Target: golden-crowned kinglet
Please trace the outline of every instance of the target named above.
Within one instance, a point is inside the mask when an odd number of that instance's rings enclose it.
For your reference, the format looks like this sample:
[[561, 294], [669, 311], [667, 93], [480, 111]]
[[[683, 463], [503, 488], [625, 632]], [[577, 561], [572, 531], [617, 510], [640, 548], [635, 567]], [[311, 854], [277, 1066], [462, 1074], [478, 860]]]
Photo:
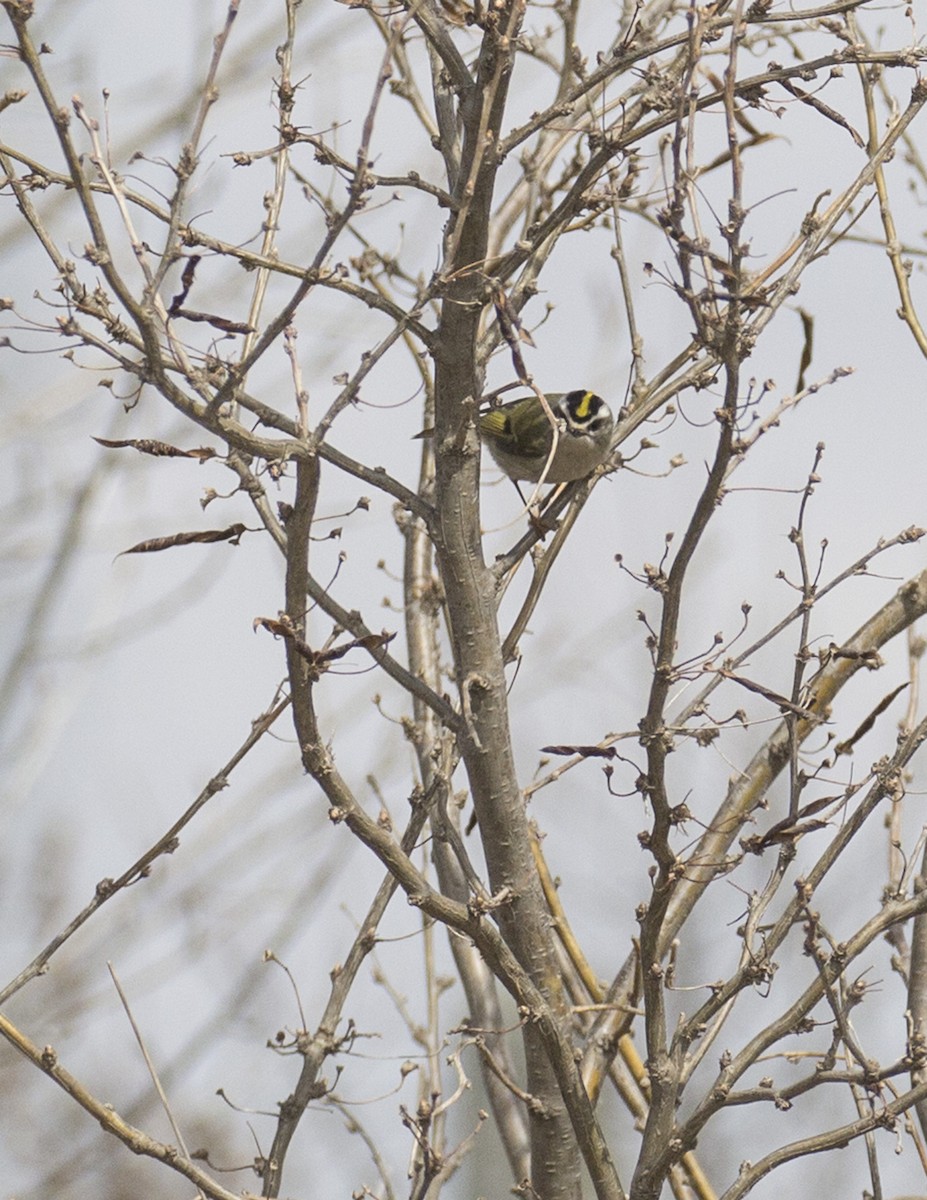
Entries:
[[604, 400], [593, 392], [577, 390], [545, 395], [558, 428], [557, 446], [552, 461], [548, 463], [554, 432], [550, 419], [536, 395], [531, 395], [488, 410], [479, 416], [479, 432], [497, 464], [511, 479], [535, 482], [563, 483], [584, 477], [605, 460], [608, 454], [614, 429], [614, 416]]

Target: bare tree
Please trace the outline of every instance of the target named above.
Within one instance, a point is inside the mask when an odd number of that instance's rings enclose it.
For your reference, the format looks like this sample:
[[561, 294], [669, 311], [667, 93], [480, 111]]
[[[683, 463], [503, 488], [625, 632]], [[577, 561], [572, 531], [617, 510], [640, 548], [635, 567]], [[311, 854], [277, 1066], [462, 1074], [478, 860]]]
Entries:
[[[906, 800], [927, 723], [919, 705], [917, 621], [927, 607], [927, 572], [912, 575], [920, 497], [902, 495], [903, 531], [860, 543], [837, 566], [813, 534], [825, 445], [797, 464], [784, 426], [842, 385], [856, 358], [850, 344], [812, 375], [817, 312], [795, 308], [799, 287], [836, 262], [824, 302], [868, 325], [875, 345], [892, 315], [867, 279], [883, 271], [915, 353], [927, 354], [912, 283], [911, 205], [927, 188], [916, 136], [927, 94], [914, 15], [855, 0], [785, 10], [768, 0], [702, 6], [659, 0], [604, 6], [507, 0], [280, 3], [241, 38], [238, 0], [229, 5], [195, 94], [153, 100], [148, 139], [182, 125], [170, 153], [123, 154], [87, 96], [65, 101], [32, 0], [2, 0], [12, 40], [0, 154], [7, 237], [25, 253], [30, 282], [2, 301], [21, 402], [30, 402], [18, 350], [58, 351], [109, 393], [112, 417], [93, 465], [78, 454], [72, 503], [53, 506], [60, 535], [20, 594], [24, 631], [6, 666], [7, 728], [22, 754], [42, 727], [30, 696], [64, 574], [94, 529], [98, 488], [129, 460], [166, 480], [184, 457], [214, 472], [194, 531], [178, 491], [177, 524], [105, 546], [165, 565], [189, 553], [248, 555], [278, 600], [253, 618], [264, 663], [285, 662], [285, 680], [269, 703], [233, 665], [227, 683], [259, 712], [249, 733], [194, 798], [67, 922], [34, 920], [38, 944], [4, 989], [0, 1033], [32, 1066], [4, 1069], [8, 1136], [48, 1138], [53, 1123], [75, 1147], [85, 1128], [32, 1100], [48, 1078], [128, 1148], [212, 1198], [242, 1194], [219, 1173], [252, 1157], [260, 1196], [320, 1194], [297, 1146], [307, 1127], [321, 1140], [339, 1112], [351, 1137], [338, 1178], [357, 1195], [432, 1197], [503, 1186], [539, 1200], [574, 1198], [741, 1197], [788, 1165], [804, 1190], [832, 1179], [837, 1149], [863, 1147], [839, 1186], [860, 1193], [923, 1189], [927, 1016], [922, 831]], [[98, 974], [63, 955], [99, 930], [105, 958], [119, 933], [104, 917], [179, 878], [175, 931], [188, 938], [183, 911], [287, 911], [266, 961], [292, 977], [299, 1024], [271, 1039], [268, 1071], [220, 1131], [203, 1100], [194, 1144], [127, 989], [112, 975], [172, 1125], [165, 1142], [140, 1101], [131, 1119], [51, 1042], [50, 985], [74, 998], [67, 1028], [79, 1047]], [[532, 355], [570, 359], [569, 335], [595, 319], [596, 361], [569, 362], [570, 386], [603, 392], [616, 415], [610, 458], [586, 478], [492, 501], [508, 528], [486, 532], [481, 514], [479, 413], [516, 393], [548, 406]], [[286, 818], [245, 848], [218, 815], [219, 794], [289, 720], [303, 779], [253, 784], [248, 820], [277, 791], [308, 795], [319, 814], [312, 869], [279, 873], [274, 854], [303, 845]], [[738, 565], [754, 532], [725, 524], [741, 480], [784, 501], [792, 564], [766, 570], [759, 605], [744, 597]], [[348, 901], [364, 911], [339, 963], [293, 964], [279, 946]], [[358, 1052], [373, 1031], [393, 1058], [393, 1085], [366, 1122], [341, 1085], [375, 1086]], [[215, 1030], [254, 993], [215, 946], [227, 984], [187, 1055], [222, 1049]], [[233, 107], [236, 89], [271, 86], [275, 107], [260, 146], [242, 145]], [[198, 885], [192, 837], [228, 848], [220, 875], [238, 896]], [[372, 613], [378, 566], [401, 561], [391, 627]], [[407, 934], [411, 906], [416, 938], [392, 965], [367, 968], [387, 944], [388, 909]], [[576, 917], [550, 863], [582, 873], [597, 899]], [[551, 646], [582, 646], [581, 692], [600, 719], [567, 720], [578, 673]], [[123, 1151], [92, 1132], [95, 1179], [119, 1181]], [[862, 620], [846, 597], [877, 561], [908, 581], [871, 584]], [[789, 393], [753, 373], [767, 342], [797, 381]], [[574, 781], [576, 813], [538, 812], [533, 797]], [[586, 533], [608, 487], [623, 489], [607, 538]], [[568, 736], [532, 738], [520, 722], [538, 711], [563, 717]], [[47, 1167], [32, 1177], [37, 1193], [65, 1195], [68, 1179]], [[585, 804], [600, 815], [592, 845], [571, 834]], [[272, 1092], [278, 1108], [254, 1120], [255, 1154], [242, 1110], [265, 1107]], [[364, 1029], [353, 1007], [380, 1005], [382, 1028]], [[81, 404], [80, 433], [99, 433], [98, 405]], [[134, 954], [155, 970], [162, 951], [141, 935]], [[557, 296], [579, 280], [588, 296], [565, 311]], [[540, 769], [526, 779], [515, 756], [542, 752]], [[891, 682], [876, 673], [907, 638]], [[9, 523], [27, 531], [32, 513], [25, 497]], [[902, 1168], [885, 1166], [885, 1148], [908, 1146]], [[855, 539], [833, 506], [822, 524]], [[377, 693], [375, 726], [354, 701]], [[630, 881], [620, 904], [609, 887], [616, 872]], [[260, 885], [247, 885], [249, 856], [263, 864]], [[488, 1112], [464, 1103], [478, 1081]], [[346, 829], [364, 854], [342, 859]], [[325, 107], [341, 76], [334, 125]]]

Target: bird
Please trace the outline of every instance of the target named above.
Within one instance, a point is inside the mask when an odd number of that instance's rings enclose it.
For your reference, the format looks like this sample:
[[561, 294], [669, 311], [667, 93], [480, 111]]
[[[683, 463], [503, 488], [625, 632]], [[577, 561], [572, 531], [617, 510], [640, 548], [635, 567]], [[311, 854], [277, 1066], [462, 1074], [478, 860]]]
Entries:
[[478, 417], [479, 433], [498, 466], [513, 481], [564, 483], [583, 478], [604, 462], [610, 452], [615, 423], [611, 409], [600, 396], [590, 391], [575, 390], [565, 393], [552, 393], [545, 396], [557, 426], [557, 446], [549, 462], [554, 433], [554, 427], [538, 396], [533, 394], [487, 410]]

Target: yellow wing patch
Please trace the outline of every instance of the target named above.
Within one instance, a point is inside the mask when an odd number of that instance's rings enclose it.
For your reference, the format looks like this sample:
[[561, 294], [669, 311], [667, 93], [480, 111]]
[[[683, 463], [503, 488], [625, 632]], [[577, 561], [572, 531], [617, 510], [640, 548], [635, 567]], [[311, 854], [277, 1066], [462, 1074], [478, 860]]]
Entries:
[[499, 438], [511, 437], [511, 423], [509, 414], [502, 408], [498, 408], [487, 411], [480, 416], [479, 424], [482, 432], [487, 435]]

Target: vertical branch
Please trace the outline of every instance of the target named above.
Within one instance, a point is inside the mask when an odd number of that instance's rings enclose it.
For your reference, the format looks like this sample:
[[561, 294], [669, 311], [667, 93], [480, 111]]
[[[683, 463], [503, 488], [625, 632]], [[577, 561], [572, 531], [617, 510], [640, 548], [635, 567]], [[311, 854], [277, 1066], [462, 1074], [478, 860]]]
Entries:
[[[911, 940], [910, 964], [907, 1001], [910, 1027], [909, 1042], [916, 1062], [922, 1057], [927, 1041], [927, 912], [922, 912], [914, 919]], [[925, 850], [919, 875], [915, 881], [915, 892], [922, 893], [927, 887], [927, 850]], [[916, 1111], [922, 1134], [927, 1138], [927, 1102], [923, 1098], [917, 1103]], [[914, 1085], [920, 1087], [927, 1079], [927, 1071], [921, 1066], [912, 1071], [911, 1078]]]
[[[389, 45], [384, 55], [364, 122], [346, 202], [340, 213], [333, 213], [327, 224], [327, 232], [306, 270], [304, 277], [282, 309], [268, 323], [247, 354], [241, 358], [235, 371], [230, 372], [227, 380], [216, 392], [213, 402], [215, 408], [231, 400], [252, 368], [291, 322], [297, 310], [316, 285], [318, 274], [335, 244], [349, 224], [353, 216], [362, 208], [371, 185], [369, 165], [370, 147], [375, 119], [384, 90], [391, 74], [392, 45]], [[401, 36], [398, 30], [393, 37]]]
[[119, 302], [131, 316], [144, 340], [149, 357], [154, 362], [158, 357], [157, 334], [147, 313], [119, 272], [113, 259], [105, 226], [100, 216], [90, 183], [85, 176], [78, 153], [69, 131], [70, 119], [68, 110], [58, 104], [42, 66], [40, 54], [29, 33], [27, 25], [33, 6], [18, 0], [5, 0], [4, 6], [16, 34], [19, 54], [35, 83], [65, 159], [71, 182], [77, 193], [93, 244], [93, 258]]
[[[809, 656], [808, 645], [812, 607], [814, 602], [817, 580], [809, 571], [804, 536], [804, 521], [808, 500], [818, 479], [817, 472], [824, 448], [820, 443], [816, 451], [814, 464], [802, 494], [797, 523], [790, 533], [790, 539], [795, 546], [798, 554], [803, 612], [793, 674], [791, 698], [797, 710], [802, 698], [802, 683]], [[798, 718], [796, 712], [785, 714], [790, 739], [789, 784], [789, 814], [793, 819], [797, 817], [801, 794], [801, 776], [798, 759], [799, 746], [797, 732]]]
[[[918, 315], [910, 287], [911, 266], [905, 259], [895, 224], [884, 166], [880, 160], [874, 171], [873, 179], [879, 203], [879, 212], [883, 227], [886, 248], [900, 301], [899, 315], [908, 327], [921, 354], [927, 357], [927, 334]], [[879, 130], [873, 85], [876, 69], [859, 62], [857, 69], [862, 87], [867, 119], [867, 152], [873, 160], [879, 145]], [[853, 37], [858, 43], [865, 44], [854, 15], [851, 11], [846, 17]]]
[[613, 169], [609, 172], [615, 198], [611, 211], [614, 240], [612, 255], [618, 269], [625, 314], [628, 324], [628, 336], [632, 367], [629, 388], [630, 396], [634, 401], [644, 394], [643, 360], [643, 341], [638, 324], [622, 228], [622, 213], [618, 199], [621, 194], [621, 185], [617, 179], [617, 171]]
[[[270, 259], [276, 252], [277, 236], [290, 164], [290, 141], [294, 134], [292, 120], [297, 90], [292, 80], [292, 64], [294, 43], [296, 34], [296, 12], [299, 0], [286, 0], [286, 34], [283, 44], [277, 48], [276, 58], [280, 68], [280, 75], [276, 88], [279, 122], [279, 144], [274, 159], [274, 187], [265, 200], [265, 215], [261, 248], [261, 254]], [[254, 343], [271, 271], [262, 266], [257, 269], [247, 320], [251, 330], [243, 340], [239, 358], [246, 359]]]
[[[331, 974], [331, 987], [323, 1014], [315, 1031], [310, 1037], [305, 1030], [300, 1046], [303, 1062], [295, 1089], [282, 1105], [270, 1152], [262, 1164], [263, 1197], [277, 1197], [282, 1185], [283, 1171], [290, 1144], [300, 1121], [310, 1103], [325, 1091], [325, 1085], [319, 1078], [324, 1063], [339, 1047], [338, 1029], [344, 1007], [361, 966], [375, 945], [377, 927], [399, 885], [397, 877], [389, 872], [380, 885], [346, 958]], [[424, 827], [427, 812], [423, 797], [419, 797], [402, 838], [401, 847], [406, 856], [411, 854]]]
[[196, 169], [200, 144], [209, 112], [218, 98], [217, 79], [219, 66], [230, 36], [232, 27], [239, 10], [240, 0], [229, 0], [224, 27], [213, 41], [213, 53], [204, 83], [200, 91], [199, 102], [189, 138], [182, 149], [179, 161], [175, 169], [177, 185], [171, 198], [169, 225], [161, 262], [151, 288], [150, 297], [154, 298], [163, 283], [167, 271], [177, 257], [184, 209], [190, 180]]
[[[683, 1045], [676, 1038], [668, 1048], [662, 959], [666, 949], [664, 926], [670, 902], [684, 871], [671, 846], [671, 834], [682, 816], [667, 792], [666, 759], [675, 747], [665, 714], [670, 688], [677, 677], [674, 666], [685, 579], [689, 567], [713, 513], [723, 498], [724, 485], [734, 454], [741, 362], [745, 355], [739, 290], [742, 286], [743, 248], [739, 240], [745, 214], [741, 203], [742, 181], [734, 112], [737, 44], [742, 32], [738, 16], [731, 33], [730, 54], [725, 79], [725, 105], [732, 170], [732, 187], [727, 222], [721, 230], [728, 244], [730, 295], [722, 320], [706, 324], [705, 337], [715, 348], [726, 378], [723, 405], [715, 414], [719, 429], [714, 461], [662, 590], [662, 617], [657, 641], [653, 679], [646, 714], [641, 724], [641, 741], [647, 752], [646, 796], [653, 806], [653, 820], [648, 845], [656, 863], [651, 895], [641, 920], [640, 950], [644, 1000], [648, 1071], [651, 1082], [651, 1105], [631, 1192], [633, 1200], [655, 1200], [662, 1188], [666, 1160], [665, 1151], [673, 1131], [681, 1081]], [[679, 178], [675, 179], [675, 214], [681, 224], [683, 187]], [[679, 257], [683, 263], [687, 252], [681, 247]], [[677, 173], [683, 169], [677, 153]]]
[[[920, 663], [927, 645], [915, 626], [911, 625], [907, 631], [908, 686], [906, 712], [900, 724], [903, 733], [911, 732], [917, 722], [920, 705], [921, 688], [920, 683]], [[901, 804], [892, 807], [888, 828], [888, 890], [896, 895], [902, 887], [906, 872], [910, 868], [902, 851], [902, 819], [905, 812]]]
[[[493, 889], [499, 900], [497, 915], [504, 937], [565, 1028], [566, 1014], [548, 915], [532, 857], [528, 824], [515, 772], [508, 718], [506, 680], [497, 624], [494, 577], [484, 561], [479, 522], [479, 457], [473, 413], [481, 390], [477, 351], [480, 321], [490, 294], [482, 275], [497, 168], [496, 146], [507, 95], [517, 31], [524, 11], [524, 0], [511, 0], [488, 15], [478, 63], [475, 87], [462, 97], [464, 140], [454, 214], [446, 234], [443, 273], [446, 289], [436, 341], [436, 548], [446, 599], [460, 702], [466, 725], [461, 746]], [[580, 1125], [574, 1130], [553, 1066], [533, 1019], [524, 1028], [530, 1109], [531, 1186], [542, 1200], [576, 1200], [581, 1191], [577, 1133], [599, 1197], [623, 1195], [586, 1099]]]
[[[516, 1181], [530, 1177], [527, 1118], [522, 1104], [499, 1076], [514, 1077], [515, 1071], [505, 1035], [497, 1032], [505, 1023], [494, 977], [476, 948], [468, 940], [452, 936], [450, 946], [467, 999], [470, 1023], [481, 1031], [485, 1053], [480, 1059], [483, 1079], [497, 1128]], [[397, 516], [405, 541], [404, 584], [404, 606], [410, 670], [435, 690], [440, 690], [442, 677], [439, 643], [439, 624], [443, 608], [440, 585], [435, 573], [433, 546], [423, 520], [398, 512]], [[412, 697], [416, 734], [414, 740], [421, 777], [427, 792], [435, 794], [434, 804], [442, 809], [442, 819], [436, 826], [455, 821], [455, 813], [447, 811], [451, 790], [451, 778], [460, 753], [432, 710], [417, 697]], [[447, 841], [436, 831], [432, 852], [442, 893], [465, 904], [469, 894], [463, 870]], [[431, 439], [425, 439], [419, 493], [429, 493], [434, 487], [434, 459]]]

